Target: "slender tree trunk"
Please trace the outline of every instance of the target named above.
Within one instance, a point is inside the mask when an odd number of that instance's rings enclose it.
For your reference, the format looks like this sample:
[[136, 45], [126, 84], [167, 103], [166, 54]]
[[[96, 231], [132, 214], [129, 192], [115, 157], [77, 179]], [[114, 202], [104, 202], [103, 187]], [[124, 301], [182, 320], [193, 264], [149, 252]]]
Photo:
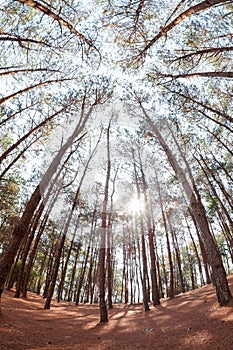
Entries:
[[[22, 294], [22, 295], [25, 299], [27, 295], [27, 289], [30, 277], [31, 271], [38, 246], [42, 235], [51, 211], [53, 207], [60, 192], [60, 187], [59, 190], [58, 190], [53, 198], [47, 211], [45, 214], [40, 226], [39, 230], [35, 239], [34, 244], [29, 256], [29, 261], [28, 261], [26, 270], [25, 277], [23, 285]], [[43, 204], [44, 203], [40, 204], [43, 205]]]
[[90, 302], [91, 291], [92, 287], [92, 282], [93, 284], [92, 278], [94, 263], [93, 258], [94, 260], [94, 249], [92, 245], [90, 260], [88, 273], [87, 280], [87, 292], [86, 299], [87, 297], [87, 302]]
[[189, 211], [190, 215], [191, 216], [195, 227], [199, 242], [201, 251], [205, 273], [206, 279], [206, 284], [210, 284], [211, 283], [210, 272], [209, 273], [210, 268], [209, 265], [210, 265], [204, 244], [199, 232], [199, 228], [198, 227], [195, 219], [192, 212], [189, 207]]
[[[74, 246], [74, 241], [77, 231], [79, 223], [80, 215], [78, 215], [75, 225], [73, 236], [68, 252], [66, 259], [65, 265], [62, 270], [60, 284], [59, 283], [58, 294], [58, 302], [61, 300], [63, 288], [67, 271], [68, 266], [70, 257]], [[68, 301], [70, 301], [71, 300], [70, 295], [73, 285], [76, 270], [77, 260], [79, 255], [80, 247], [81, 249], [81, 244], [78, 244], [77, 251], [76, 251], [74, 264], [72, 270], [71, 278], [68, 289], [67, 294]]]
[[94, 149], [90, 155], [88, 160], [85, 166], [85, 168], [80, 180], [79, 185], [76, 191], [72, 206], [65, 225], [64, 230], [62, 233], [62, 238], [60, 239], [56, 255], [51, 282], [50, 285], [48, 292], [47, 299], [45, 305], [45, 309], [50, 309], [50, 306], [54, 290], [60, 263], [61, 254], [64, 246], [65, 240], [68, 230], [70, 226], [71, 220], [76, 209], [79, 204], [79, 197], [81, 189], [89, 164], [92, 158], [96, 151], [99, 142], [101, 137], [101, 133], [100, 136], [98, 140]]
[[[121, 288], [121, 292], [120, 303], [123, 303], [124, 285], [125, 281], [126, 265], [126, 245], [124, 241], [123, 243], [123, 269], [122, 273]], [[125, 235], [123, 232], [123, 241], [125, 236]]]
[[79, 242], [76, 248], [76, 251], [73, 265], [71, 274], [71, 278], [70, 279], [68, 293], [67, 300], [70, 301], [72, 300], [73, 291], [75, 276], [76, 271], [77, 267], [77, 264], [82, 244], [80, 243]]
[[170, 242], [167, 221], [163, 206], [163, 202], [162, 198], [161, 191], [157, 175], [157, 172], [156, 174], [156, 185], [159, 198], [159, 202], [162, 216], [164, 227], [166, 239], [167, 249], [169, 266], [170, 274], [169, 288], [168, 295], [171, 299], [174, 298], [174, 273], [172, 257]]
[[76, 305], [78, 305], [80, 301], [80, 296], [82, 287], [83, 287], [85, 275], [90, 252], [90, 241], [89, 241], [87, 249], [85, 249], [86, 254], [85, 255], [85, 259], [84, 259], [80, 274], [78, 284], [76, 296]]
[[29, 235], [28, 236], [24, 249], [23, 253], [21, 266], [18, 278], [16, 291], [15, 293], [15, 297], [19, 298], [20, 296], [21, 290], [22, 288], [25, 271], [25, 267], [27, 258], [31, 247], [32, 242], [34, 238], [36, 229], [38, 225], [40, 219], [44, 209], [44, 202], [42, 202], [36, 213], [31, 226]]
[[54, 264], [52, 270], [52, 275], [48, 291], [45, 304], [44, 307], [44, 309], [50, 309], [51, 302], [55, 287], [58, 273], [60, 262], [61, 257], [64, 246], [66, 235], [62, 234], [58, 243], [57, 251], [56, 252]]
[[[27, 298], [26, 297], [27, 293], [27, 287], [29, 280], [33, 262], [37, 249], [41, 236], [42, 235], [46, 224], [50, 214], [54, 206], [59, 195], [60, 191], [62, 187], [62, 181], [64, 180], [60, 180], [53, 196], [50, 202], [49, 206], [40, 226], [40, 228], [34, 243], [34, 245], [29, 257], [29, 262], [28, 262], [26, 271], [25, 280], [23, 286], [23, 297]], [[55, 177], [50, 185], [45, 198], [43, 202], [42, 202], [40, 206], [44, 206], [48, 201], [51, 194], [57, 182], [65, 164], [67, 164], [69, 160], [72, 155], [76, 150], [78, 146], [74, 150], [70, 152], [63, 164], [57, 172]], [[65, 174], [62, 176], [65, 177]]]
[[[140, 210], [138, 215], [139, 219], [140, 233], [141, 239], [141, 243], [142, 263], [142, 284], [143, 300], [144, 310], [145, 312], [149, 311], [149, 295], [148, 290], [149, 292], [148, 283], [148, 269], [147, 262], [146, 245], [145, 238], [143, 221], [142, 210]], [[134, 151], [132, 148], [133, 165], [134, 169], [134, 176], [136, 184], [137, 194], [137, 198], [139, 201], [141, 200], [140, 195], [140, 187], [138, 175], [136, 167], [136, 163]]]
[[112, 287], [113, 279], [112, 260], [112, 244], [111, 240], [112, 236], [112, 227], [111, 218], [112, 212], [110, 212], [109, 215], [108, 219], [107, 232], [107, 260], [106, 258], [107, 266], [107, 280], [108, 298], [108, 308], [111, 309], [113, 308], [112, 299]]
[[202, 269], [200, 257], [198, 252], [197, 247], [192, 234], [189, 226], [187, 222], [187, 219], [185, 215], [185, 218], [189, 234], [191, 238], [193, 247], [195, 252], [196, 257], [198, 265], [199, 274], [201, 283], [201, 286], [204, 286], [205, 282], [204, 281]]
[[73, 235], [72, 242], [71, 240], [70, 245], [67, 254], [65, 258], [65, 263], [62, 269], [61, 274], [60, 282], [58, 288], [57, 298], [57, 302], [60, 302], [62, 300], [62, 296], [65, 280], [68, 266], [71, 254], [73, 247], [75, 235], [75, 232]]
[[57, 249], [58, 243], [60, 239], [60, 236], [57, 237], [56, 232], [54, 227], [53, 229], [52, 236], [54, 240], [53, 241], [49, 251], [47, 264], [46, 269], [46, 273], [43, 295], [44, 300], [46, 297], [47, 299], [48, 291], [49, 287], [52, 276], [52, 270], [55, 254]]
[[[200, 154], [201, 159], [203, 163], [205, 166], [206, 171], [205, 174], [207, 174], [208, 173], [210, 177], [212, 177], [215, 182], [218, 186], [222, 192], [223, 195], [229, 206], [231, 213], [233, 210], [233, 203], [232, 198], [225, 188], [221, 180], [220, 179], [208, 165], [206, 161], [202, 155]], [[215, 187], [214, 185], [213, 187]], [[211, 184], [211, 181], [210, 182]]]
[[164, 255], [162, 247], [161, 248], [161, 255], [162, 265], [162, 269], [164, 277], [165, 288], [166, 292], [166, 296], [168, 299], [169, 295], [168, 281], [166, 267], [165, 262]]
[[[143, 297], [144, 311], [149, 311], [149, 301], [148, 297], [147, 280], [148, 273], [147, 262], [146, 248], [145, 241], [145, 237], [143, 232], [141, 232], [141, 239], [142, 255], [143, 273], [142, 278]], [[143, 226], [141, 218], [140, 221], [141, 230], [143, 230]]]
[[143, 185], [143, 190], [145, 207], [147, 220], [148, 237], [149, 241], [150, 262], [151, 268], [151, 272], [152, 292], [152, 296], [153, 306], [159, 305], [160, 303], [159, 296], [159, 292], [157, 280], [156, 261], [155, 251], [154, 244], [154, 231], [152, 228], [152, 222], [150, 210], [148, 200], [147, 189], [147, 185], [145, 175], [143, 170], [142, 161], [139, 153], [140, 166], [141, 174]]
[[156, 258], [156, 264], [158, 275], [158, 286], [159, 294], [159, 298], [163, 298], [164, 297], [164, 293], [163, 290], [161, 274], [160, 269], [160, 265], [158, 252], [157, 245], [156, 235], [154, 233], [154, 242]]
[[128, 287], [129, 279], [129, 271], [128, 273], [129, 265], [129, 260], [128, 262], [129, 254], [129, 250], [127, 249], [125, 249], [125, 253], [124, 266], [124, 303], [127, 305], [129, 301], [129, 291]]
[[176, 234], [172, 226], [170, 231], [172, 236], [173, 245], [175, 252], [176, 259], [179, 273], [180, 287], [181, 293], [185, 293], [185, 287], [184, 283], [182, 267], [181, 260], [180, 252], [179, 247], [177, 240]]
[[104, 194], [104, 198], [102, 210], [101, 221], [101, 235], [100, 240], [99, 263], [99, 298], [100, 318], [100, 322], [108, 322], [108, 316], [106, 303], [105, 298], [105, 288], [106, 266], [105, 262], [106, 248], [106, 242], [107, 220], [107, 208], [109, 188], [110, 174], [111, 170], [110, 149], [110, 144], [109, 140], [110, 136], [110, 131], [111, 119], [107, 129], [107, 169], [105, 185]]
[[96, 248], [94, 255], [94, 261], [93, 273], [92, 284], [90, 294], [90, 304], [93, 304], [95, 301], [95, 290], [98, 283], [99, 268], [99, 264], [97, 263], [99, 254], [99, 249]]
[[49, 248], [48, 246], [45, 252], [44, 251], [44, 256], [42, 261], [41, 264], [38, 275], [38, 277], [35, 288], [35, 291], [37, 295], [40, 295], [42, 283], [44, 272], [46, 264], [47, 257], [48, 257]]
[[113, 253], [113, 234], [112, 225], [113, 205], [113, 199], [115, 192], [115, 182], [117, 177], [118, 169], [116, 169], [113, 181], [112, 182], [113, 189], [112, 190], [110, 201], [111, 205], [110, 206], [110, 211], [108, 216], [107, 233], [107, 279], [108, 299], [108, 308], [111, 309], [113, 308], [112, 298], [113, 296], [113, 261], [112, 257]]

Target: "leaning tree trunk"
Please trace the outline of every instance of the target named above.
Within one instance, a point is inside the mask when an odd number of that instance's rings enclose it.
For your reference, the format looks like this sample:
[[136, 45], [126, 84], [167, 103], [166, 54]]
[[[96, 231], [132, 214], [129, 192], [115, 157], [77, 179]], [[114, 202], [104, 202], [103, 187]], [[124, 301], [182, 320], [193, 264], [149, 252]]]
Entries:
[[[55, 190], [52, 198], [50, 201], [49, 206], [46, 212], [41, 224], [32, 249], [29, 256], [29, 260], [27, 265], [25, 277], [23, 285], [23, 297], [26, 298], [27, 294], [27, 288], [29, 281], [34, 259], [41, 236], [43, 233], [46, 224], [50, 214], [54, 206], [62, 188], [62, 180], [60, 180], [60, 183]], [[61, 166], [52, 182], [51, 183], [46, 194], [45, 200], [41, 203], [40, 207], [44, 207], [44, 206], [48, 201], [52, 192], [63, 169], [64, 165], [68, 162], [74, 151], [71, 151], [63, 163], [63, 166]]]
[[[53, 197], [48, 209], [44, 216], [42, 221], [35, 239], [34, 244], [29, 255], [28, 263], [27, 263], [24, 281], [23, 283], [22, 294], [22, 295], [25, 299], [27, 295], [27, 290], [33, 264], [34, 260], [41, 237], [44, 231], [50, 213], [53, 207], [60, 192], [60, 188], [56, 193], [54, 197]], [[42, 202], [41, 205], [43, 204]]]
[[26, 244], [25, 244], [22, 256], [20, 269], [17, 281], [16, 290], [14, 296], [14, 297], [19, 298], [22, 290], [22, 287], [26, 271], [25, 272], [25, 268], [27, 257], [28, 257], [32, 242], [34, 238], [36, 228], [41, 214], [42, 214], [41, 208], [41, 206], [35, 216], [34, 222], [31, 229], [30, 228], [30, 232], [27, 238]]
[[[100, 101], [101, 97], [97, 96], [95, 101], [90, 107], [86, 115], [84, 112], [86, 98], [86, 94], [83, 99], [83, 103], [81, 116], [79, 121], [75, 129], [64, 145], [60, 149], [57, 153], [47, 170], [43, 176], [41, 181], [34, 191], [31, 197], [27, 203], [23, 214], [21, 218], [15, 228], [13, 232], [7, 248], [6, 248], [0, 261], [0, 299], [2, 294], [7, 276], [10, 271], [13, 262], [21, 243], [28, 231], [31, 221], [36, 209], [38, 206], [54, 174], [55, 174], [63, 156], [73, 143], [75, 139], [79, 136], [81, 132], [84, 128], [86, 123], [94, 108]], [[78, 139], [81, 140], [85, 134]]]
[[[149, 126], [150, 126], [167, 156], [168, 160], [181, 184], [183, 188], [186, 195], [190, 202], [190, 208], [196, 221], [199, 228], [202, 239], [205, 245], [206, 251], [208, 255], [208, 259], [211, 265], [212, 269], [212, 275], [214, 284], [216, 288], [216, 292], [219, 304], [222, 306], [227, 304], [232, 297], [229, 288], [225, 271], [220, 253], [211, 233], [208, 222], [204, 206], [203, 205], [199, 194], [196, 188], [193, 189], [184, 172], [168, 145], [162, 136], [158, 128], [151, 120], [143, 106], [140, 100], [138, 100], [140, 106], [142, 110], [146, 120]], [[187, 171], [191, 172], [190, 167]], [[189, 165], [185, 161], [186, 166]], [[184, 158], [183, 154], [180, 155]]]
[[71, 223], [72, 218], [75, 211], [79, 203], [79, 197], [82, 185], [89, 165], [91, 160], [95, 153], [101, 137], [102, 132], [102, 130], [99, 138], [93, 150], [90, 155], [88, 160], [85, 166], [85, 168], [80, 180], [79, 185], [76, 191], [72, 206], [69, 214], [65, 224], [64, 231], [62, 232], [62, 236], [63, 236], [59, 242], [58, 248], [54, 265], [51, 283], [48, 292], [47, 300], [45, 304], [45, 309], [50, 309], [50, 307], [51, 301], [55, 286], [55, 284], [59, 268], [60, 261], [61, 255], [64, 245], [66, 236]]

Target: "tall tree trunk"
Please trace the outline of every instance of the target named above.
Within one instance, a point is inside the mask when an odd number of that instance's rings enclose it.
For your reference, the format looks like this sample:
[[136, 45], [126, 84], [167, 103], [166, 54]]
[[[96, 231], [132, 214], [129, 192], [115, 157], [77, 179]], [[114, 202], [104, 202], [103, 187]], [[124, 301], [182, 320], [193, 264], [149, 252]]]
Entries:
[[[102, 96], [97, 94], [94, 103], [90, 107], [86, 114], [85, 111], [86, 96], [87, 92], [86, 92], [83, 99], [82, 109], [80, 119], [74, 131], [63, 146], [59, 150], [45, 173], [42, 178], [39, 184], [36, 188], [31, 197], [27, 203], [25, 209], [21, 218], [15, 228], [13, 232], [7, 248], [6, 248], [0, 261], [0, 299], [2, 294], [7, 276], [10, 270], [13, 263], [18, 250], [21, 243], [28, 231], [29, 226], [36, 209], [38, 206], [54, 174], [55, 174], [63, 156], [80, 134], [84, 128], [88, 119], [92, 112], [95, 106], [100, 103]], [[85, 134], [78, 139], [81, 140]]]
[[94, 263], [94, 248], [92, 245], [91, 252], [89, 267], [87, 279], [87, 292], [86, 296], [87, 302], [90, 302], [91, 292], [92, 286], [92, 282], [93, 284], [92, 278]]
[[[148, 269], [147, 260], [146, 245], [145, 238], [143, 221], [142, 210], [140, 210], [138, 215], [139, 217], [140, 234], [141, 238], [141, 242], [142, 262], [142, 285], [143, 299], [144, 311], [149, 311], [149, 307], [148, 278]], [[140, 201], [141, 200], [140, 195], [141, 195], [140, 191], [140, 187], [139, 178], [136, 167], [136, 163], [134, 151], [132, 148], [133, 163], [134, 171], [134, 176], [136, 184], [137, 196], [138, 201]]]
[[79, 197], [82, 185], [89, 165], [91, 160], [95, 153], [101, 138], [102, 131], [101, 130], [100, 136], [93, 150], [90, 155], [88, 160], [86, 164], [77, 189], [75, 195], [72, 206], [63, 230], [61, 239], [60, 239], [56, 254], [52, 277], [50, 285], [48, 292], [47, 299], [45, 305], [45, 309], [50, 309], [50, 306], [54, 290], [58, 272], [60, 263], [61, 254], [64, 246], [65, 240], [68, 230], [70, 226], [71, 220], [76, 209], [79, 204]]
[[104, 197], [102, 209], [101, 220], [101, 235], [100, 240], [99, 263], [99, 298], [100, 318], [100, 322], [108, 322], [108, 316], [106, 303], [105, 298], [105, 288], [106, 266], [105, 262], [106, 248], [106, 242], [107, 220], [107, 208], [109, 188], [110, 174], [111, 170], [110, 149], [110, 131], [111, 119], [107, 129], [107, 169], [105, 185], [104, 193]]
[[[25, 299], [27, 295], [27, 289], [30, 277], [31, 271], [33, 264], [33, 263], [41, 237], [44, 231], [50, 213], [57, 199], [60, 192], [60, 187], [56, 192], [54, 197], [53, 197], [48, 209], [44, 216], [37, 234], [35, 239], [33, 247], [29, 255], [28, 263], [27, 264], [25, 276], [23, 285], [22, 294], [22, 295]], [[42, 202], [41, 206], [43, 204]]]
[[[11, 267], [9, 274], [6, 281], [7, 283], [7, 290], [10, 291], [13, 286], [15, 282], [15, 274], [17, 267], [19, 261], [22, 254], [24, 248], [24, 244], [21, 244], [21, 245], [18, 251], [14, 262]], [[21, 242], [24, 243], [26, 242]]]
[[[54, 240], [50, 249], [48, 256], [48, 260], [46, 268], [46, 275], [44, 289], [43, 293], [43, 297], [44, 299], [47, 298], [49, 288], [51, 279], [52, 277], [52, 273], [53, 263], [56, 251], [56, 250], [60, 237], [55, 237], [56, 241]], [[53, 229], [53, 233], [55, 233], [55, 229]]]
[[128, 286], [129, 280], [129, 249], [125, 249], [124, 264], [124, 273], [123, 277], [124, 281], [124, 303], [127, 305], [129, 301], [129, 290]]
[[57, 298], [57, 302], [60, 302], [62, 300], [63, 292], [64, 285], [67, 271], [68, 266], [70, 258], [74, 243], [75, 233], [74, 233], [71, 241], [70, 244], [67, 254], [65, 258], [65, 263], [62, 269], [61, 274], [60, 282], [58, 287]]
[[51, 302], [55, 287], [58, 273], [60, 264], [60, 261], [62, 253], [64, 246], [66, 235], [64, 234], [62, 234], [58, 243], [57, 251], [56, 252], [54, 264], [52, 270], [52, 275], [45, 303], [44, 308], [45, 309], [50, 309]]
[[82, 244], [80, 243], [79, 242], [76, 248], [75, 246], [76, 251], [75, 253], [74, 262], [72, 268], [71, 276], [69, 284], [68, 294], [67, 296], [67, 300], [70, 301], [72, 300], [73, 293], [73, 289], [75, 277], [75, 275], [77, 267], [78, 260]]
[[112, 292], [113, 288], [113, 257], [112, 259], [113, 251], [113, 234], [112, 225], [113, 205], [113, 199], [115, 192], [115, 184], [117, 176], [118, 171], [118, 167], [115, 172], [114, 178], [112, 182], [113, 187], [110, 199], [110, 203], [111, 203], [108, 217], [107, 232], [107, 260], [107, 279], [108, 299], [108, 308], [111, 309], [113, 308], [112, 300], [113, 294]]
[[45, 252], [44, 251], [44, 256], [42, 261], [41, 264], [38, 275], [37, 283], [36, 284], [35, 291], [37, 295], [40, 295], [41, 290], [42, 282], [43, 275], [46, 264], [46, 260], [48, 255], [49, 248], [48, 246]]
[[194, 275], [195, 264], [193, 264], [192, 258], [192, 254], [191, 256], [188, 246], [186, 242], [186, 241], [185, 239], [185, 244], [186, 254], [188, 259], [190, 272], [191, 282], [192, 289], [193, 291], [196, 287], [196, 285]]
[[[92, 283], [90, 293], [90, 304], [94, 304], [93, 303], [95, 300], [95, 295], [94, 295], [97, 284], [98, 286], [99, 265], [98, 263], [99, 249], [96, 248], [95, 253], [94, 251], [94, 255], [93, 262], [94, 262], [92, 278]], [[97, 301], [98, 303], [98, 300]]]
[[63, 178], [58, 182], [59, 177], [63, 169], [63, 168], [68, 162], [73, 153], [77, 150], [78, 146], [78, 144], [75, 149], [69, 153], [69, 154], [63, 163], [63, 164], [57, 172], [55, 177], [51, 183], [46, 194], [46, 196], [40, 206], [44, 207], [44, 206], [48, 201], [51, 194], [56, 184], [58, 185], [54, 192], [52, 199], [51, 198], [50, 203], [45, 215], [40, 226], [39, 231], [36, 237], [32, 251], [30, 253], [29, 260], [27, 266], [25, 278], [23, 285], [23, 297], [27, 298], [26, 297], [27, 293], [27, 287], [29, 280], [33, 262], [37, 249], [41, 236], [42, 235], [46, 224], [50, 214], [53, 208], [60, 193], [62, 186], [63, 179], [65, 176], [66, 172], [64, 172]]
[[91, 236], [89, 240], [88, 246], [85, 250], [85, 260], [84, 258], [81, 270], [79, 277], [78, 286], [77, 286], [76, 301], [75, 300], [76, 305], [78, 305], [80, 301], [80, 296], [82, 287], [83, 287], [85, 275], [90, 252], [90, 246]]
[[192, 234], [189, 226], [188, 223], [186, 215], [184, 214], [185, 219], [187, 228], [192, 241], [192, 243], [195, 253], [198, 265], [199, 274], [201, 283], [201, 286], [204, 286], [205, 282], [204, 281], [202, 269], [200, 257], [198, 252], [196, 244]]
[[200, 230], [197, 225], [196, 221], [190, 208], [189, 209], [189, 213], [193, 221], [198, 238], [200, 246], [202, 258], [203, 259], [203, 263], [205, 272], [206, 280], [206, 284], [210, 284], [211, 283], [210, 272], [210, 265], [207, 254], [206, 249], [204, 245], [203, 241], [200, 235]]
[[111, 309], [113, 308], [112, 299], [112, 289], [113, 279], [112, 260], [112, 239], [111, 241], [112, 235], [112, 224], [111, 220], [112, 212], [112, 207], [111, 205], [111, 210], [109, 214], [108, 220], [107, 231], [107, 257], [106, 261], [107, 265], [107, 279], [108, 299], [108, 308]]
[[21, 290], [22, 288], [25, 270], [26, 261], [31, 247], [32, 242], [34, 238], [36, 229], [37, 227], [43, 211], [44, 209], [44, 203], [43, 201], [35, 214], [35, 216], [32, 222], [32, 225], [29, 229], [30, 232], [29, 233], [24, 249], [22, 257], [22, 261], [20, 270], [18, 278], [16, 291], [14, 296], [18, 298], [20, 297]]
[[156, 186], [159, 198], [159, 203], [163, 221], [166, 239], [167, 249], [168, 258], [170, 274], [169, 286], [168, 295], [171, 299], [174, 298], [174, 273], [172, 256], [171, 249], [167, 220], [164, 209], [163, 205], [163, 201], [161, 193], [161, 191], [157, 175], [157, 172], [156, 175]]
[[144, 201], [145, 205], [145, 209], [147, 221], [148, 236], [149, 242], [150, 261], [151, 271], [152, 292], [152, 296], [153, 306], [161, 304], [160, 303], [159, 296], [159, 292], [157, 278], [156, 264], [156, 260], [154, 244], [154, 231], [152, 227], [152, 222], [150, 209], [148, 201], [147, 186], [147, 184], [144, 172], [141, 157], [139, 152], [140, 167], [143, 186]]
[[183, 188], [186, 195], [190, 202], [190, 207], [194, 217], [199, 227], [200, 231], [212, 269], [213, 277], [214, 284], [216, 288], [216, 292], [219, 304], [222, 306], [226, 305], [232, 297], [229, 288], [228, 284], [225, 270], [223, 264], [220, 253], [216, 245], [210, 230], [207, 219], [205, 209], [202, 203], [199, 193], [193, 189], [188, 180], [183, 170], [178, 163], [174, 155], [170, 149], [168, 145], [162, 136], [157, 126], [153, 123], [142, 105], [141, 101], [139, 100], [139, 104], [143, 112], [147, 122], [153, 131], [165, 153], [166, 153], [168, 160], [181, 184]]
[[[185, 293], [185, 289], [183, 275], [181, 260], [180, 252], [179, 247], [177, 240], [176, 234], [174, 230], [170, 224], [170, 230], [172, 237], [173, 247], [174, 247], [177, 264], [179, 273], [180, 287], [180, 289], [181, 293]], [[169, 222], [169, 217], [168, 220]]]
[[[144, 311], [149, 311], [149, 299], [147, 285], [147, 278], [148, 274], [147, 261], [146, 249], [145, 238], [143, 231], [141, 233], [141, 240], [142, 258], [143, 271], [142, 278], [142, 283], [143, 297]], [[141, 230], [143, 230], [142, 218], [140, 221]]]
[[162, 242], [161, 245], [161, 256], [162, 264], [162, 268], [164, 279], [165, 288], [166, 292], [166, 296], [168, 299], [169, 295], [169, 292], [168, 281], [166, 267], [165, 262], [164, 255], [162, 247]]

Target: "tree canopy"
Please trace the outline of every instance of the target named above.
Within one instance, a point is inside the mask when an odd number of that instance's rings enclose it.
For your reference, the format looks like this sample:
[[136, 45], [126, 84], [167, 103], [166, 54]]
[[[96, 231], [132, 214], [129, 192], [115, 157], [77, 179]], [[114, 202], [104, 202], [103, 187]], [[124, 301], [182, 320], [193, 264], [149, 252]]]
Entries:
[[219, 304], [226, 305], [231, 298], [225, 273], [231, 273], [233, 264], [232, 169], [232, 94], [233, 6], [230, 0], [189, 1], [137, 0], [56, 1], [6, 0], [0, 5], [0, 37], [1, 45], [0, 68], [0, 134], [1, 138], [0, 177], [1, 212], [0, 217], [0, 244], [2, 249], [0, 265], [0, 295], [6, 282], [9, 289], [17, 279], [17, 297], [29, 289], [45, 295], [48, 309], [53, 295], [66, 300], [96, 302], [100, 299], [101, 321], [107, 321], [106, 295], [111, 308], [112, 301], [133, 302], [143, 300], [145, 310], [149, 310], [149, 303], [158, 304], [161, 297], [174, 295], [214, 281]]

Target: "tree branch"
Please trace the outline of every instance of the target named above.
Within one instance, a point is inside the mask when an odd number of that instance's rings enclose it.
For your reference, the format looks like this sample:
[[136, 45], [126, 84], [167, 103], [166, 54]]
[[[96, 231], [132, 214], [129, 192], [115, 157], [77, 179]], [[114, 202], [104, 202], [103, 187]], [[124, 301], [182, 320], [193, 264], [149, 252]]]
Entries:
[[229, 2], [229, 0], [205, 0], [198, 4], [191, 7], [185, 11], [183, 12], [167, 25], [161, 28], [161, 29], [158, 34], [154, 36], [135, 58], [134, 60], [137, 60], [144, 56], [147, 52], [155, 43], [157, 41], [162, 37], [164, 36], [176, 26], [180, 23], [186, 19], [199, 12], [204, 11], [218, 4], [225, 3]]
[[67, 28], [80, 39], [88, 45], [88, 46], [93, 48], [97, 50], [98, 51], [97, 49], [92, 42], [81, 33], [76, 30], [71, 23], [70, 23], [61, 17], [59, 13], [58, 15], [52, 11], [47, 7], [46, 7], [37, 1], [31, 0], [16, 0], [23, 4], [37, 9], [42, 12], [46, 15], [52, 18], [58, 22], [60, 26], [63, 26]]

